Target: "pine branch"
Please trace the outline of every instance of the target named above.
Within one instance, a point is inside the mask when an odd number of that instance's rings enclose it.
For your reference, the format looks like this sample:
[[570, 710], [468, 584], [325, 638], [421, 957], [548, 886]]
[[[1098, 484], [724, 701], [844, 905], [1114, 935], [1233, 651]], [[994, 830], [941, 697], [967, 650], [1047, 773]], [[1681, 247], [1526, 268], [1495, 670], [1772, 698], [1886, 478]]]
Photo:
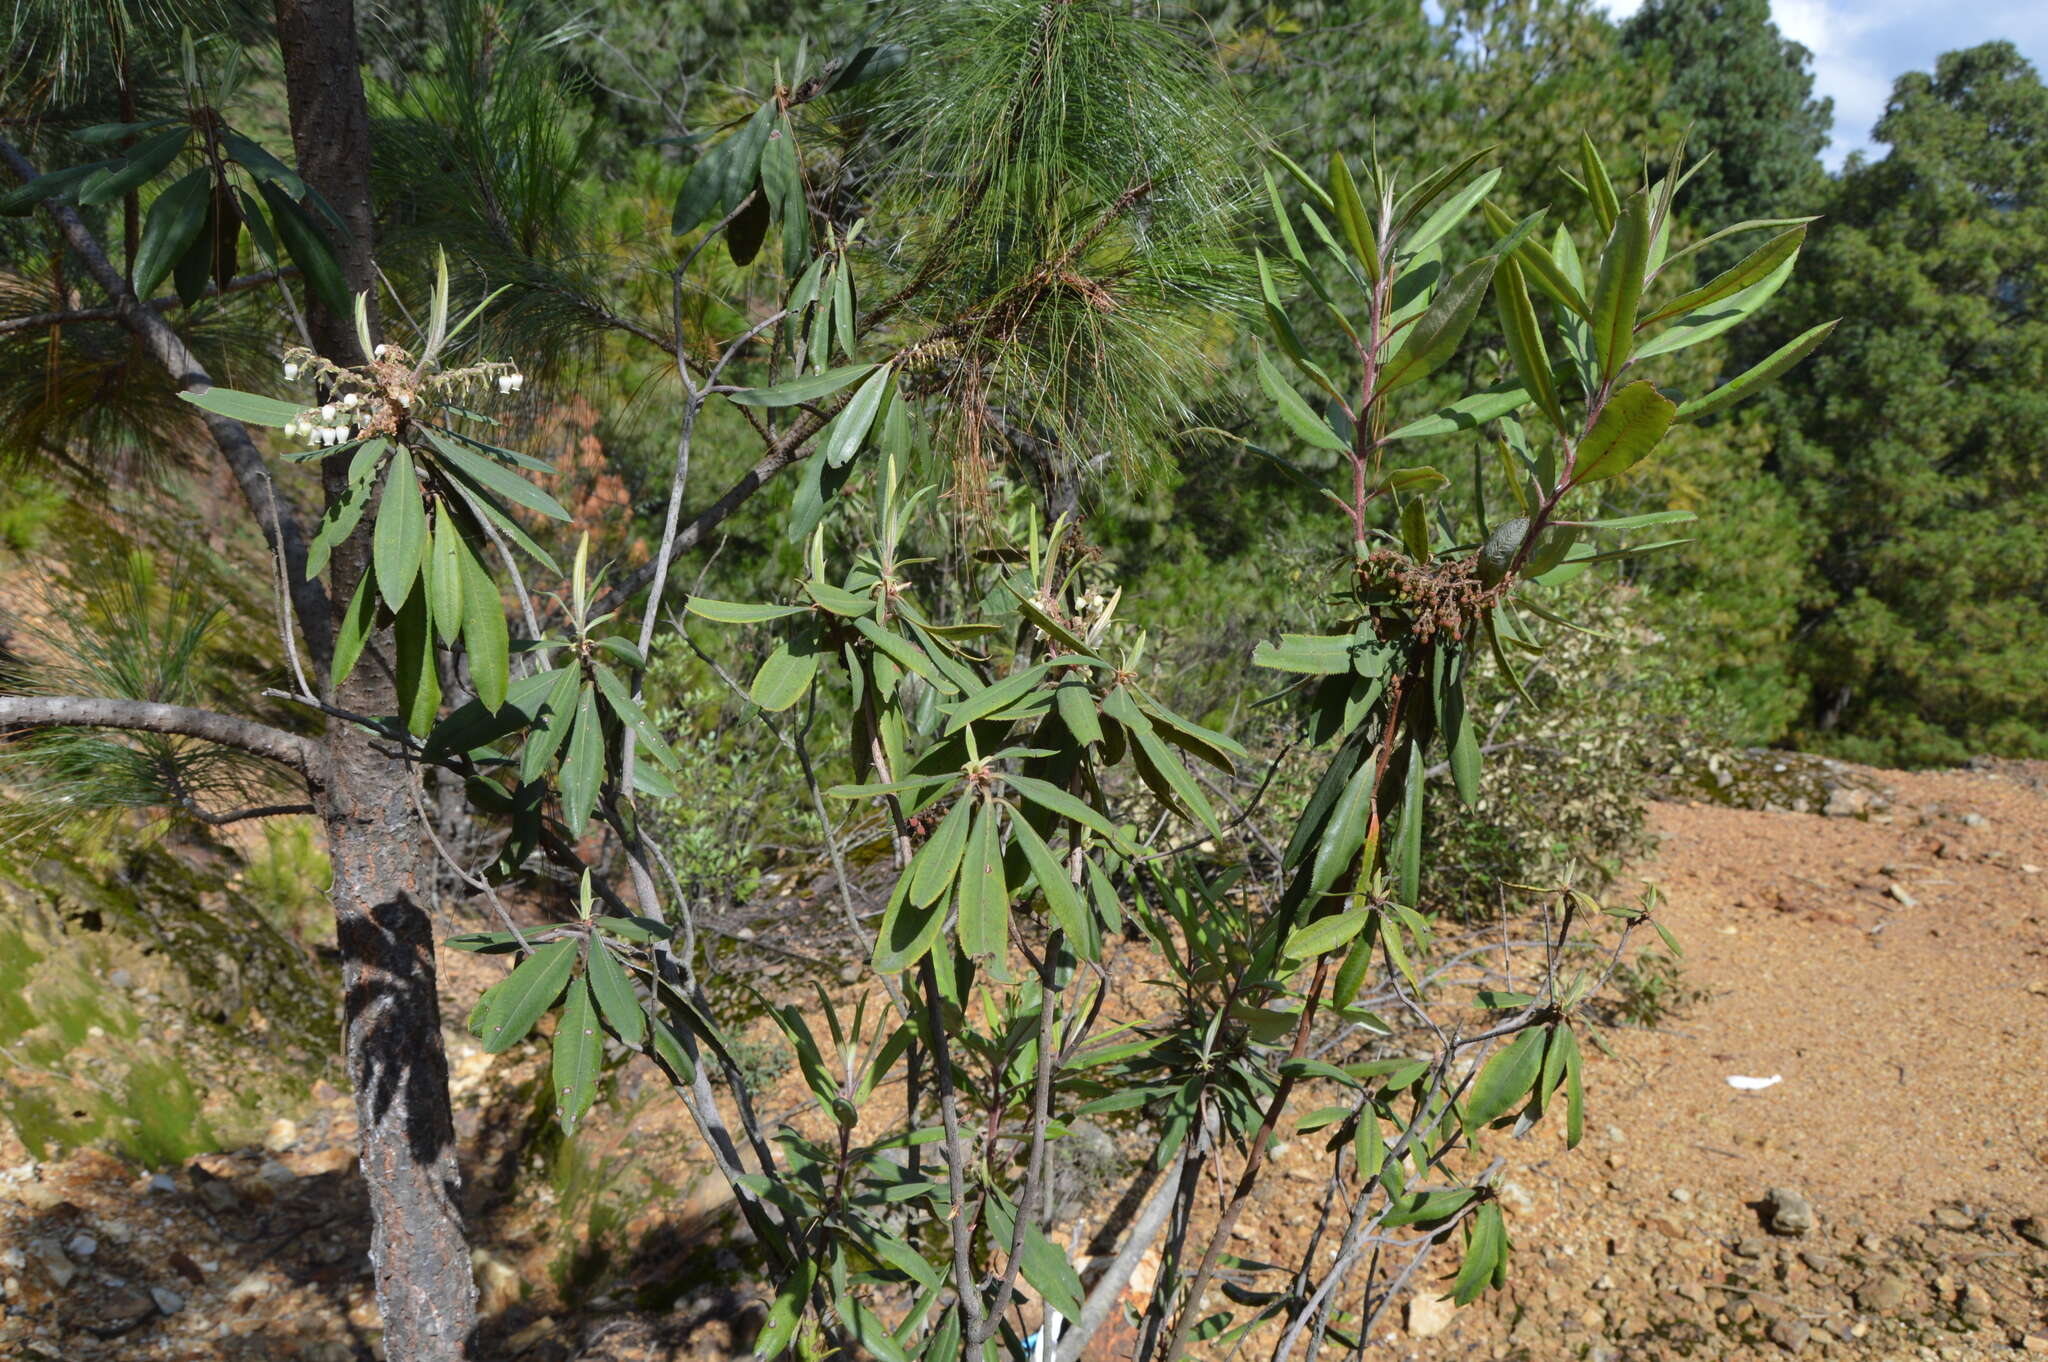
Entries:
[[97, 728], [178, 735], [215, 743], [281, 764], [309, 777], [317, 775], [324, 765], [322, 751], [314, 741], [244, 718], [189, 707], [130, 700], [86, 697], [0, 696], [0, 740], [44, 728]]
[[[15, 318], [0, 319], [0, 334], [89, 322], [125, 320], [118, 305], [48, 312]], [[202, 298], [213, 299], [261, 287], [281, 279], [296, 277], [299, 272], [295, 266], [234, 277], [224, 289], [209, 283]], [[173, 294], [152, 301], [149, 306], [160, 313], [169, 308], [183, 306], [182, 300]]]
[[[317, 667], [324, 671], [332, 655], [332, 634], [327, 597], [321, 582], [305, 573], [306, 541], [300, 524], [275, 494], [261, 453], [243, 423], [208, 411], [199, 414], [231, 471], [270, 550], [283, 556], [290, 582], [293, 608]], [[212, 385], [211, 377], [174, 330], [152, 307], [139, 301], [76, 210], [54, 199], [43, 204], [69, 245], [110, 298], [120, 320], [183, 391]], [[36, 178], [36, 169], [12, 143], [0, 138], [0, 160], [25, 183]]]

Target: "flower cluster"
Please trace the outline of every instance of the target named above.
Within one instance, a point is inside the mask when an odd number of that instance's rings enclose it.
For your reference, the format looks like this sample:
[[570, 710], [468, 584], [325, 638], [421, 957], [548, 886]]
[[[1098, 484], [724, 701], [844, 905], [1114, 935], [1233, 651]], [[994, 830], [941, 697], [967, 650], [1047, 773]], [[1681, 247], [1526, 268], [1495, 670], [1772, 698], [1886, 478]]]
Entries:
[[370, 362], [360, 370], [343, 367], [303, 347], [293, 347], [284, 357], [282, 369], [287, 382], [306, 377], [327, 384], [329, 401], [307, 409], [284, 427], [287, 438], [307, 440], [316, 447], [332, 447], [374, 436], [397, 436], [404, 418], [421, 396], [453, 396], [493, 379], [501, 396], [523, 390], [524, 376], [512, 363], [488, 362], [460, 370], [427, 374], [402, 347], [386, 343], [375, 346]]

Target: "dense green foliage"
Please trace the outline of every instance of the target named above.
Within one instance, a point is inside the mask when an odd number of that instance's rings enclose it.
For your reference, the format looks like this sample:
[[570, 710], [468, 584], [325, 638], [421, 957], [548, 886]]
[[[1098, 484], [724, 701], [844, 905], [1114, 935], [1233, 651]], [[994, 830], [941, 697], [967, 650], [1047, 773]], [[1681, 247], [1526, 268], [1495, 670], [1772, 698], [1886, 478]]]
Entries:
[[2048, 403], [2048, 162], [2048, 87], [2008, 43], [1946, 55], [1933, 73], [1902, 78], [1876, 135], [1890, 150], [1881, 161], [1853, 160], [1841, 178], [1806, 272], [1772, 329], [1781, 336], [1822, 315], [1848, 318], [1805, 380], [1774, 398], [1769, 416], [1777, 471], [1813, 536], [1813, 565], [1825, 594], [1804, 619], [1795, 664], [1809, 692], [1797, 733], [1837, 752], [1878, 761], [1953, 762], [1980, 751], [2039, 756], [2048, 751], [2048, 469], [2042, 436]]
[[1818, 157], [1826, 144], [1832, 120], [1831, 100], [1813, 98], [1809, 51], [1782, 37], [1771, 20], [1769, 0], [1650, 0], [1622, 25], [1622, 51], [1632, 58], [1653, 58], [1665, 64], [1666, 80], [1661, 106], [1687, 122], [1689, 151], [1696, 157], [1712, 156], [1690, 182], [1688, 212], [1700, 221], [1733, 221], [1780, 216], [1789, 204], [1810, 200], [1821, 178]]

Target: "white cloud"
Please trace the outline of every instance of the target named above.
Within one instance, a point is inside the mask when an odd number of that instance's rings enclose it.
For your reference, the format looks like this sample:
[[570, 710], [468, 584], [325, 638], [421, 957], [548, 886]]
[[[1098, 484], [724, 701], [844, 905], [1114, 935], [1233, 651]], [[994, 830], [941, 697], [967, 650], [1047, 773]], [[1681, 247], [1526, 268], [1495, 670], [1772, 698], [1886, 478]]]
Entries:
[[[1869, 139], [1870, 129], [1882, 115], [1896, 78], [1910, 70], [1931, 70], [1939, 54], [1999, 38], [2010, 39], [2038, 65], [2048, 57], [2048, 4], [2038, 0], [1974, 0], [1963, 6], [1952, 0], [1772, 0], [1773, 19], [1784, 34], [1812, 50], [1816, 92], [1835, 100], [1834, 140], [1823, 156], [1830, 168], [1838, 168], [1851, 151], [1881, 152]], [[1636, 11], [1643, 0], [1599, 0], [1618, 19]]]

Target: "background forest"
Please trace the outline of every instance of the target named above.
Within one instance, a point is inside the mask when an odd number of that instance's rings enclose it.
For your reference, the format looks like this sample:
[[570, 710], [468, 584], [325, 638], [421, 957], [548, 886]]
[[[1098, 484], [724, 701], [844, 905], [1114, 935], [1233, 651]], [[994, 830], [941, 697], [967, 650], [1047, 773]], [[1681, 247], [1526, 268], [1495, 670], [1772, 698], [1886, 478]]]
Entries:
[[[819, 789], [874, 775], [865, 756], [811, 747], [813, 728], [861, 721], [822, 687], [802, 711], [764, 702], [786, 644], [683, 598], [772, 603], [818, 573], [809, 532], [833, 512], [890, 523], [886, 545], [915, 553], [934, 610], [968, 614], [1066, 516], [1077, 598], [1107, 630], [1120, 600], [1144, 602], [1122, 676], [1263, 759], [1296, 741], [1254, 644], [1312, 633], [1327, 570], [1330, 509], [1302, 491], [1341, 470], [1300, 417], [1349, 433], [1335, 407], [1279, 399], [1268, 355], [1299, 346], [1298, 364], [1349, 364], [1350, 341], [1312, 309], [1277, 311], [1314, 286], [1282, 214], [1321, 193], [1288, 162], [1319, 172], [1334, 148], [1414, 169], [1486, 157], [1488, 210], [1447, 237], [1475, 253], [1526, 215], [1597, 242], [1611, 225], [1582, 147], [1598, 145], [1615, 184], [1693, 170], [1664, 230], [1705, 277], [1738, 265], [1762, 238], [1715, 234], [1734, 223], [1787, 226], [1811, 217], [1797, 269], [1769, 305], [1735, 329], [1661, 358], [1658, 383], [1674, 395], [1705, 393], [1834, 322], [1831, 334], [1753, 400], [1674, 426], [1658, 457], [1597, 484], [1584, 512], [1605, 522], [1697, 514], [1656, 550], [1559, 583], [1563, 622], [1518, 675], [1476, 665], [1464, 683], [1486, 785], [1465, 803], [1431, 786], [1422, 891], [1445, 921], [1533, 906], [1527, 885], [1568, 884], [1596, 893], [1645, 846], [1643, 804], [1655, 792], [1785, 804], [1817, 797], [1730, 787], [1809, 767], [1788, 753], [1896, 768], [2048, 756], [2048, 100], [2039, 72], [2012, 44], [1989, 42], [1900, 75], [1867, 155], [1823, 167], [1833, 112], [1763, 0], [1652, 0], [1624, 22], [1578, 0], [1195, 2], [1153, 15], [1193, 64], [1147, 48], [1100, 53], [1101, 141], [1175, 159], [1134, 229], [1151, 261], [1069, 312], [1030, 318], [1029, 344], [986, 373], [947, 367], [1019, 321], [991, 309], [952, 323], [947, 309], [1017, 286], [1005, 273], [1076, 229], [1004, 214], [1075, 169], [984, 147], [1006, 74], [976, 65], [975, 14], [1000, 7], [911, 6], [938, 61], [895, 43], [891, 6], [765, 0], [428, 0], [361, 4], [369, 195], [383, 308], [453, 304], [498, 439], [530, 455], [538, 513], [507, 532], [545, 559], [575, 561], [574, 598], [553, 600], [581, 637], [665, 564], [685, 509], [670, 628], [644, 633], [630, 660], [649, 729], [676, 758], [641, 789], [648, 832], [707, 927], [707, 959], [800, 906], [822, 917]], [[15, 6], [0, 80], [0, 696], [113, 696], [231, 711], [296, 735], [318, 717], [294, 708], [281, 574], [208, 439], [218, 437], [105, 305], [33, 173], [99, 165], [60, 187], [214, 383], [288, 397], [323, 315], [347, 324], [327, 228], [284, 193], [290, 110], [268, 5], [175, 1]], [[65, 729], [0, 750], [0, 1111], [38, 1157], [98, 1140], [152, 1165], [250, 1137], [336, 1052], [329, 851], [310, 812], [259, 763], [189, 736]], [[901, 363], [904, 386], [953, 413], [904, 448], [949, 519], [897, 543], [893, 489], [813, 458], [784, 475], [762, 443], [784, 413], [674, 399], [678, 377], [723, 367], [720, 347], [798, 294], [768, 339], [852, 360], [855, 300], [866, 324], [930, 324], [933, 337]], [[1257, 861], [1262, 838], [1315, 815], [1315, 771], [1249, 763], [1216, 792], [1234, 810], [1215, 840]], [[1515, 374], [1517, 337], [1481, 308], [1461, 350], [1408, 395], [1425, 412]], [[463, 811], [464, 782], [443, 777], [421, 809], [451, 863], [489, 862], [494, 836]], [[759, 195], [717, 181], [718, 158], [781, 90]], [[467, 879], [433, 870], [437, 934], [498, 925]], [[1493, 457], [1477, 440], [1387, 449], [1457, 483]], [[232, 164], [200, 165], [181, 139], [143, 167], [169, 119], [224, 132]], [[187, 212], [213, 242], [173, 260], [151, 246], [159, 221]], [[941, 173], [979, 156], [1031, 181], [963, 189]], [[1624, 979], [1638, 1004], [1673, 986], [1673, 956]], [[566, 1137], [550, 1156], [562, 1186], [591, 1175]], [[886, 840], [878, 815], [846, 814], [847, 845]], [[321, 485], [301, 469], [280, 493], [317, 513]], [[539, 896], [575, 912], [573, 876]]]

